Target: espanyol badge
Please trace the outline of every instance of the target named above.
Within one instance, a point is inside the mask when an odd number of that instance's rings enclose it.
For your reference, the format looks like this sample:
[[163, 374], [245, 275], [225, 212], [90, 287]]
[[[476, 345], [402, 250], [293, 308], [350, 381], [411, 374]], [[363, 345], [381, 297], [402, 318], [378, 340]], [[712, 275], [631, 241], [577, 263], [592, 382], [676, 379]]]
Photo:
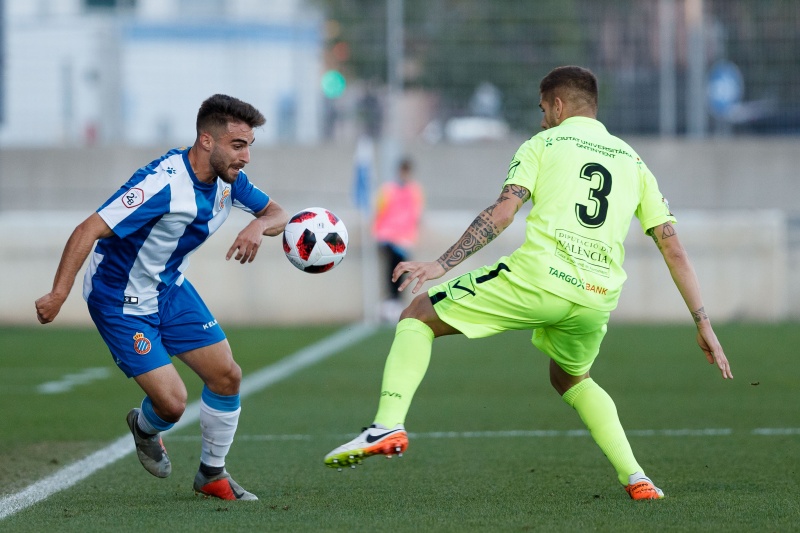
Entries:
[[151, 348], [151, 344], [150, 340], [145, 337], [143, 333], [138, 332], [133, 336], [134, 342], [134, 348], [135, 352], [141, 355], [145, 355], [149, 352]]

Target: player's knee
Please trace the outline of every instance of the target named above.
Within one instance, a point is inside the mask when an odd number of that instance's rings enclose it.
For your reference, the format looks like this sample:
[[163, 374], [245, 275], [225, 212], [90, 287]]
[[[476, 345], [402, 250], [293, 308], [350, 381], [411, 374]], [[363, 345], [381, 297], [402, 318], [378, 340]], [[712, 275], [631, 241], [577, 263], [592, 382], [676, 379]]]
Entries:
[[590, 376], [588, 372], [584, 374], [576, 376], [570, 374], [563, 370], [555, 361], [551, 360], [550, 365], [550, 382], [554, 389], [562, 396], [571, 388]]
[[242, 371], [240, 366], [236, 362], [232, 361], [227, 377], [229, 385], [233, 390], [232, 394], [238, 393], [242, 378]]
[[173, 395], [167, 398], [160, 399], [157, 403], [154, 400], [153, 404], [154, 410], [159, 417], [166, 422], [173, 423], [177, 422], [182, 416], [186, 408], [187, 398], [185, 391], [182, 395], [180, 394]]
[[440, 319], [427, 294], [421, 294], [414, 298], [407, 308], [401, 313], [400, 320], [411, 318], [421, 321], [433, 331], [435, 337], [462, 333], [459, 330], [444, 322]]
[[413, 318], [427, 323], [432, 317], [437, 317], [430, 302], [430, 299], [427, 294], [420, 294], [414, 298], [410, 304], [403, 310], [400, 316], [401, 320], [408, 318]]
[[551, 359], [550, 363], [549, 374], [549, 380], [552, 387], [562, 395], [561, 389], [563, 386], [563, 379], [559, 372], [557, 372], [557, 366]]
[[556, 391], [559, 395], [563, 395], [566, 391], [564, 388], [564, 384], [562, 380], [555, 376], [551, 372], [550, 377], [550, 384]]
[[238, 394], [242, 378], [242, 372], [241, 368], [236, 362], [231, 359], [230, 364], [221, 372], [206, 384], [212, 392], [225, 396]]

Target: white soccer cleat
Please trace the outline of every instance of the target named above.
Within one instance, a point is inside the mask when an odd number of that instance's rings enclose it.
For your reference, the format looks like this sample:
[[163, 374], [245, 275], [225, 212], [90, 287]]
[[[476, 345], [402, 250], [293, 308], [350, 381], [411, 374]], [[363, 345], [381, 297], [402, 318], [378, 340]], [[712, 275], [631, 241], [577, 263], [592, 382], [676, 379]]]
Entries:
[[325, 456], [324, 462], [327, 466], [341, 470], [345, 465], [353, 468], [365, 458], [378, 454], [382, 454], [390, 458], [394, 455], [402, 456], [408, 446], [408, 436], [403, 424], [398, 424], [390, 429], [378, 424], [374, 424], [364, 429], [360, 435], [351, 441], [335, 449]]

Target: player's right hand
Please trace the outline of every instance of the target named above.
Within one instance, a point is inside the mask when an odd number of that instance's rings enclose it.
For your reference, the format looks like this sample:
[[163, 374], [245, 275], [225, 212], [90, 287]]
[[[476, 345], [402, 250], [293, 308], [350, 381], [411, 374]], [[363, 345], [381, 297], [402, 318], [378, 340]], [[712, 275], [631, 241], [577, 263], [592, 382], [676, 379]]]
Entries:
[[64, 299], [57, 296], [51, 292], [36, 300], [35, 303], [38, 321], [42, 324], [46, 324], [52, 322], [58, 314], [64, 302]]
[[409, 261], [411, 262], [402, 262], [397, 265], [393, 272], [392, 281], [395, 282], [404, 274], [408, 274], [398, 288], [401, 293], [404, 289], [416, 280], [416, 282], [412, 289], [412, 294], [416, 294], [421, 288], [424, 283], [429, 280], [437, 279], [444, 275], [446, 271], [437, 261], [427, 262]]
[[704, 353], [709, 364], [716, 364], [720, 370], [724, 379], [733, 379], [731, 368], [723, 349], [708, 321], [702, 325], [698, 325], [697, 342], [699, 346]]

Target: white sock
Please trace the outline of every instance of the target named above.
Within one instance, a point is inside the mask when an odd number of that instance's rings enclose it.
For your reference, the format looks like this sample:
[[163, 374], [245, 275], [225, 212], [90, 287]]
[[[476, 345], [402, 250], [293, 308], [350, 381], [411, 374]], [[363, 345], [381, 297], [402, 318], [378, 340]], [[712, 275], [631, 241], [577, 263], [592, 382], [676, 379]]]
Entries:
[[224, 467], [225, 459], [232, 444], [235, 432], [238, 426], [238, 420], [241, 411], [240, 407], [233, 411], [222, 411], [210, 407], [201, 398], [200, 421], [202, 436], [201, 462], [211, 467]]

